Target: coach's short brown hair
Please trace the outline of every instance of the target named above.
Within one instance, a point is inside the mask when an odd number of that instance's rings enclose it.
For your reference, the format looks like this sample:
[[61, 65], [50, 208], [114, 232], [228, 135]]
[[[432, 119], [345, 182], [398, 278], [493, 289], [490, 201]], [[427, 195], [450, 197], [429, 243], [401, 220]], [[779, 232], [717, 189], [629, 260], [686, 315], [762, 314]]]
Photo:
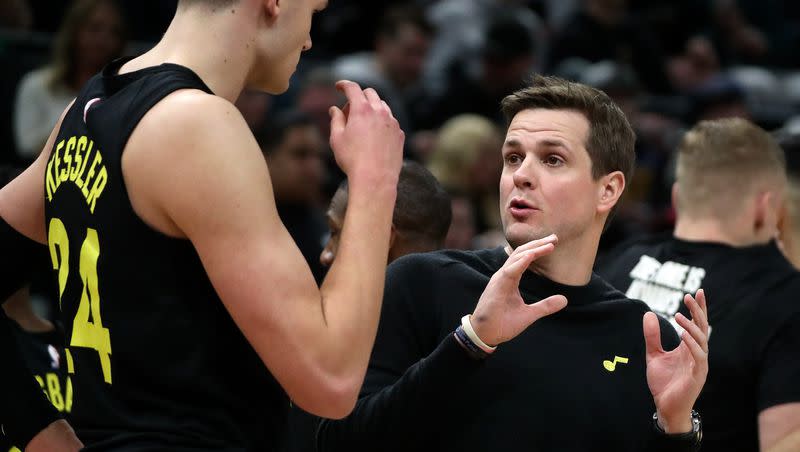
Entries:
[[715, 120], [701, 121], [685, 134], [679, 146], [676, 175], [679, 186], [676, 206], [679, 213], [701, 218], [712, 217], [724, 219], [739, 211], [742, 200], [747, 196], [766, 189], [784, 189], [786, 181], [786, 166], [784, 152], [770, 134], [745, 119], [737, 118]]
[[595, 180], [614, 171], [622, 171], [627, 182], [631, 179], [635, 161], [635, 134], [626, 116], [607, 94], [589, 86], [564, 80], [559, 78], [535, 75], [531, 82], [531, 86], [517, 91], [502, 100], [502, 109], [508, 123], [521, 111], [531, 109], [573, 110], [583, 114], [589, 122], [589, 131], [585, 145], [592, 163], [592, 175]]

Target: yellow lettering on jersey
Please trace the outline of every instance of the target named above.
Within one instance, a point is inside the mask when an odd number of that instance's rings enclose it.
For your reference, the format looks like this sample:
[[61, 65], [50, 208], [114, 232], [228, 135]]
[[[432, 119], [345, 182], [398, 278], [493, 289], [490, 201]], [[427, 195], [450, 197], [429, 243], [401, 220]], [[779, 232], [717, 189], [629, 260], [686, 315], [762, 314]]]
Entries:
[[59, 153], [63, 147], [65, 142], [63, 139], [61, 142], [59, 142], [54, 153], [53, 162], [54, 162], [53, 169], [53, 176], [55, 180], [56, 186], [56, 191], [61, 183], [59, 175], [59, 169], [60, 161]]
[[103, 156], [99, 149], [95, 149], [93, 141], [85, 136], [74, 136], [58, 143], [53, 155], [48, 163], [46, 175], [46, 191], [48, 201], [52, 201], [54, 195], [62, 183], [68, 181], [73, 182], [85, 199], [91, 213], [94, 213], [97, 202], [108, 182], [108, 172], [106, 167], [103, 163]]
[[107, 179], [107, 172], [105, 167], [103, 166], [94, 182], [93, 186], [87, 198], [87, 203], [89, 203], [91, 213], [93, 213], [95, 208], [97, 199], [99, 198], [102, 192], [106, 185]]
[[65, 412], [70, 414], [71, 410], [73, 401], [73, 391], [71, 379], [68, 375], [66, 382], [65, 401]]
[[92, 151], [93, 147], [93, 141], [89, 140], [89, 147], [83, 157], [83, 161], [78, 174], [76, 178], [76, 185], [81, 189], [85, 183], [83, 179], [83, 175], [87, 164], [89, 159], [89, 155]]
[[70, 351], [69, 348], [65, 348], [65, 353], [67, 364], [67, 368], [68, 374], [73, 374], [75, 373], [74, 366], [74, 362]]
[[87, 144], [92, 142], [85, 136], [82, 136], [78, 139], [76, 151], [73, 158], [74, 162], [74, 165], [71, 170], [69, 176], [69, 181], [75, 182], [82, 164], [83, 158], [82, 153], [85, 155], [87, 147]]
[[77, 138], [73, 136], [67, 142], [62, 158], [62, 162], [64, 165], [59, 174], [59, 178], [61, 182], [66, 182], [69, 178], [73, 158], [70, 152], [75, 150], [77, 142]]
[[36, 375], [34, 375], [34, 377], [40, 386], [43, 390], [45, 389], [45, 385], [44, 381], [40, 376]]
[[47, 166], [46, 175], [46, 189], [47, 193], [48, 201], [52, 201], [53, 195], [57, 189], [59, 184], [58, 179], [55, 174], [57, 170], [55, 167], [57, 167], [57, 155], [60, 149], [64, 146], [65, 142], [64, 139], [57, 144], [55, 152], [54, 157], [50, 159]]
[[64, 400], [63, 396], [62, 396], [60, 383], [57, 375], [53, 373], [47, 373], [45, 377], [47, 384], [47, 390], [50, 400], [53, 405], [59, 412], [63, 412], [65, 407]]

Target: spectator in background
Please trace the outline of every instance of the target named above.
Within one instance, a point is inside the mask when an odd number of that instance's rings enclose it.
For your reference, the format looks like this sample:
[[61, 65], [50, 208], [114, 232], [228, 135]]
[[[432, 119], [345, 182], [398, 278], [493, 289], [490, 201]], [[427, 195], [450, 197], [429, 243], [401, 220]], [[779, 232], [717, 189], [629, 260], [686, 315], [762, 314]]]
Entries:
[[452, 215], [450, 227], [447, 233], [444, 246], [445, 249], [471, 250], [476, 248], [474, 241], [477, 235], [477, 230], [475, 218], [475, 213], [470, 198], [458, 192], [450, 191], [451, 203], [451, 209]]
[[[329, 110], [331, 106], [343, 107], [346, 99], [336, 88], [336, 80], [332, 72], [322, 65], [308, 72], [302, 82], [295, 101], [295, 109], [311, 117], [311, 118], [324, 138], [330, 136], [330, 119]], [[323, 161], [325, 168], [325, 180], [323, 184], [323, 205], [330, 201], [340, 184], [346, 177], [335, 161], [334, 155], [329, 148], [324, 154]]]
[[500, 129], [487, 119], [476, 115], [458, 115], [443, 125], [439, 132], [436, 145], [428, 163], [428, 168], [446, 190], [467, 196], [472, 204], [478, 234], [491, 229], [499, 229], [500, 221], [498, 209], [498, 186], [502, 164], [497, 152], [502, 143], [502, 137]]
[[272, 103], [272, 97], [270, 94], [250, 89], [245, 89], [234, 104], [241, 113], [249, 127], [254, 133], [264, 128], [266, 123]]
[[112, 0], [77, 0], [68, 11], [56, 38], [52, 61], [46, 66], [27, 74], [19, 84], [14, 111], [14, 131], [18, 156], [25, 161], [31, 161], [38, 155], [62, 112], [84, 84], [108, 63], [121, 55], [126, 43], [125, 25], [117, 4]]
[[[740, 117], [701, 122], [685, 135], [680, 147], [673, 195], [678, 219], [672, 234], [629, 242], [598, 267], [598, 273], [630, 298], [642, 300], [682, 333], [681, 317], [689, 314], [679, 301], [702, 286], [709, 295], [708, 316], [710, 330], [708, 379], [696, 405], [705, 418], [703, 452], [754, 451], [798, 451], [800, 444], [800, 385], [800, 305], [796, 302], [800, 287], [800, 275], [783, 256], [775, 242], [786, 188], [784, 155], [779, 145], [763, 130]], [[795, 440], [787, 439], [794, 432]]]
[[591, 62], [609, 60], [631, 65], [648, 91], [663, 94], [671, 93], [672, 88], [666, 76], [666, 62], [664, 56], [655, 39], [647, 29], [629, 16], [627, 0], [583, 0], [583, 7], [571, 18], [563, 29], [554, 39], [549, 57], [549, 67], [556, 67], [559, 62], [571, 57], [579, 57]]
[[268, 122], [267, 126], [255, 136], [267, 161], [278, 213], [283, 223], [308, 263], [318, 284], [322, 282], [325, 272], [319, 261], [319, 256], [322, 250], [327, 229], [320, 205], [321, 186], [324, 178], [322, 160], [322, 156], [325, 151], [324, 140], [310, 117], [297, 111], [287, 111]]
[[402, 128], [408, 133], [414, 129], [408, 107], [420, 93], [420, 82], [423, 66], [434, 30], [421, 9], [408, 5], [388, 9], [379, 26], [375, 42], [375, 52], [364, 52], [342, 56], [333, 62], [333, 71], [336, 78], [352, 80], [364, 86], [374, 88], [389, 105]]
[[531, 28], [531, 24], [524, 21], [511, 10], [499, 9], [489, 13], [480, 56], [474, 68], [468, 61], [455, 61], [453, 65], [447, 69], [445, 91], [415, 109], [421, 128], [437, 128], [454, 116], [465, 113], [474, 113], [488, 118], [501, 125], [504, 119], [498, 106], [505, 95], [524, 86], [535, 66], [538, 47], [535, 30]]
[[10, 29], [27, 29], [31, 27], [33, 18], [30, 6], [28, 4], [27, 0], [5, 0], [0, 3], [0, 27]]

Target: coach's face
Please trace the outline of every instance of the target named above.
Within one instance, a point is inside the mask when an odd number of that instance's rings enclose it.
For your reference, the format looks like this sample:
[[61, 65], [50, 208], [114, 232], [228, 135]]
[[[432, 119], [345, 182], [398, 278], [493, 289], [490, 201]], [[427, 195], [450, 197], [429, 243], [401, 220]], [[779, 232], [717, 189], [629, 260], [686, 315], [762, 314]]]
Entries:
[[582, 113], [570, 110], [529, 109], [521, 111], [511, 120], [502, 149], [503, 167], [500, 184], [500, 199], [501, 216], [507, 241], [514, 247], [556, 232], [561, 243], [581, 235], [596, 219], [599, 188], [601, 182], [593, 180], [591, 160], [585, 146], [589, 130], [589, 123]]

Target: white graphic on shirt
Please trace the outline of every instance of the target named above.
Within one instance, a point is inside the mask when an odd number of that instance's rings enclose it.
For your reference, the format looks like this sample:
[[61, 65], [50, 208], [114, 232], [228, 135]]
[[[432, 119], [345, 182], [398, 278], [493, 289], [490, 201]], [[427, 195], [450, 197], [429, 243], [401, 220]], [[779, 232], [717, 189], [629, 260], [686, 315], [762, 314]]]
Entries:
[[60, 355], [57, 349], [52, 345], [48, 345], [48, 352], [51, 358], [51, 368], [54, 369], [59, 369], [60, 367]]
[[666, 318], [680, 335], [683, 331], [676, 321], [675, 316], [683, 303], [684, 293], [694, 295], [701, 286], [706, 273], [705, 269], [686, 265], [670, 261], [662, 263], [648, 255], [643, 255], [629, 274], [632, 282], [626, 293], [626, 297], [644, 301], [653, 311]]
[[84, 123], [86, 123], [87, 119], [88, 112], [91, 106], [92, 106], [96, 103], [101, 101], [101, 99], [99, 98], [93, 98], [87, 102], [84, 108], [84, 112], [83, 117]]

